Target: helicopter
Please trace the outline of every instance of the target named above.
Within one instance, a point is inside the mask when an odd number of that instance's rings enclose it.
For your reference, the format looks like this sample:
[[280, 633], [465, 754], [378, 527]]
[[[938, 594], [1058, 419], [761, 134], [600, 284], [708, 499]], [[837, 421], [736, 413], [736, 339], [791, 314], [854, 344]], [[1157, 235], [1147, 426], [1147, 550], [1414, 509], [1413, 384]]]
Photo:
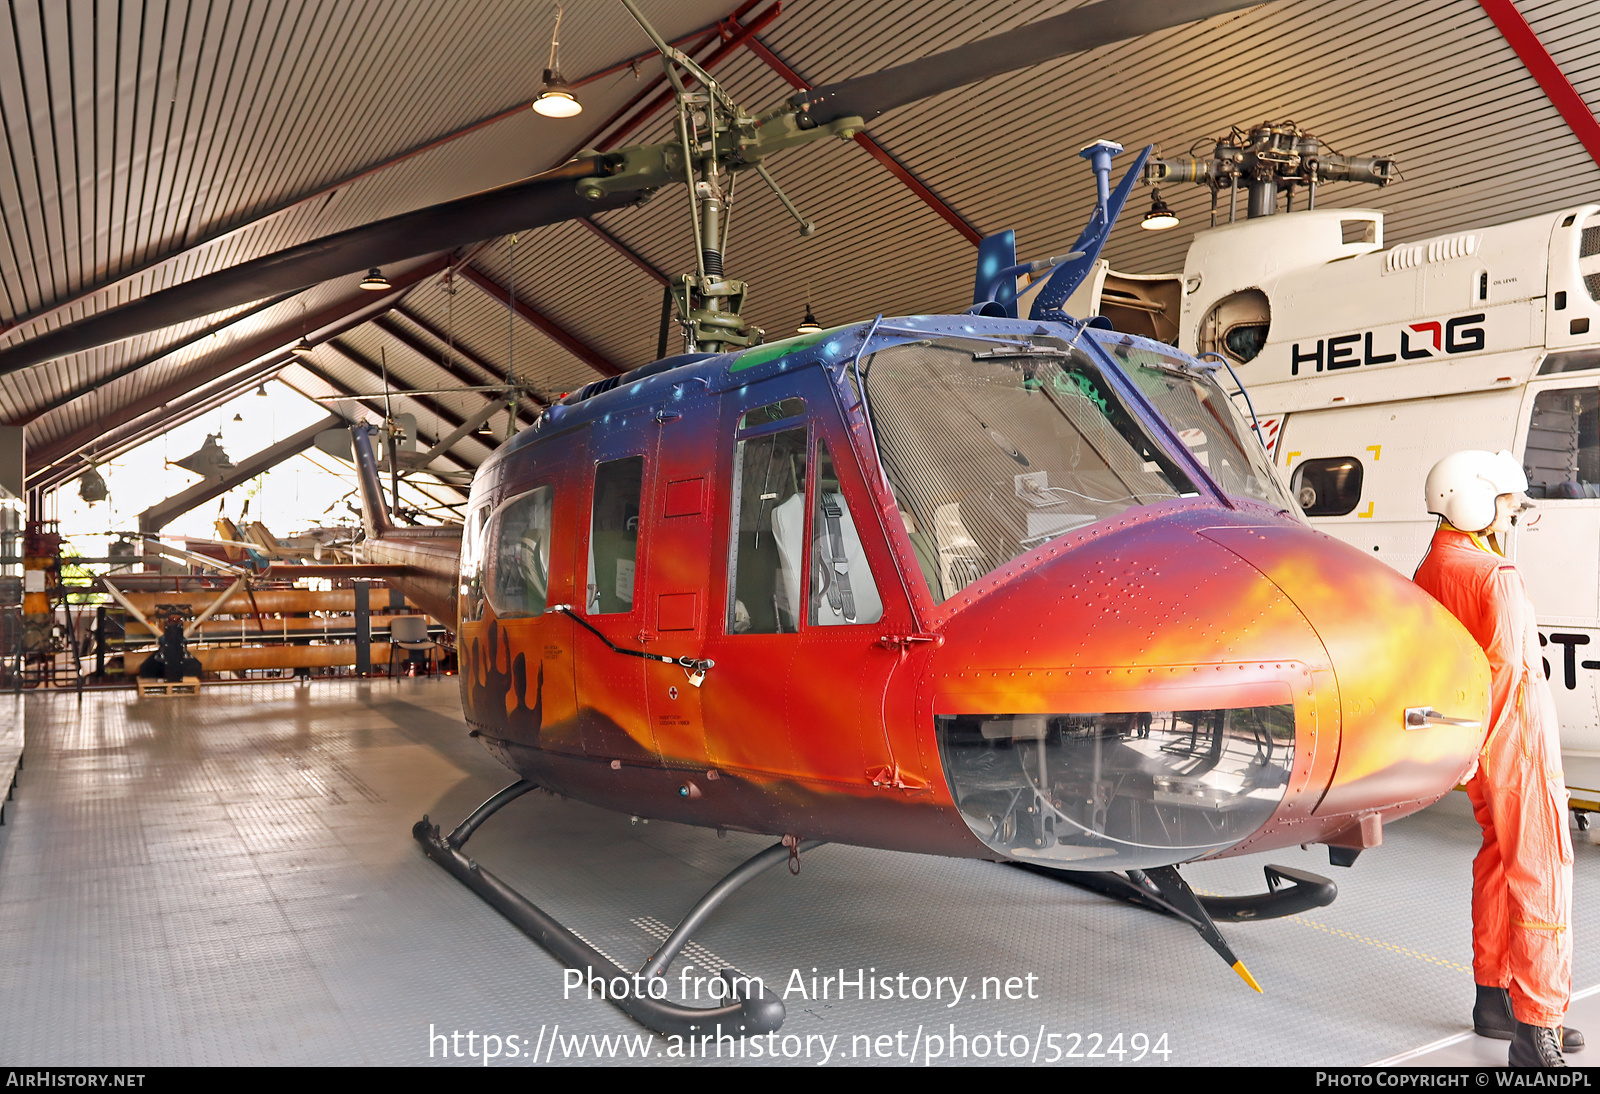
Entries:
[[[1538, 617], [1546, 667], [1560, 718], [1564, 770], [1581, 824], [1600, 804], [1600, 663], [1590, 651], [1600, 638], [1596, 577], [1600, 545], [1596, 368], [1600, 368], [1599, 204], [1586, 203], [1491, 227], [1471, 227], [1423, 240], [1388, 243], [1382, 210], [1316, 207], [1316, 186], [1334, 180], [1385, 186], [1399, 175], [1392, 159], [1336, 156], [1296, 123], [1279, 121], [1236, 129], [1215, 141], [1210, 155], [1146, 161], [1145, 182], [1155, 185], [1190, 182], [1210, 187], [1215, 211], [1225, 200], [1228, 219], [1196, 233], [1181, 275], [1127, 275], [1100, 263], [1067, 306], [1199, 353], [1219, 354], [1246, 382], [1267, 445], [1311, 524], [1409, 575], [1425, 553], [1437, 520], [1423, 506], [1419, 487], [1433, 463], [1462, 448], [1514, 451], [1525, 464], [1533, 506], [1500, 544], [1522, 567]], [[1308, 199], [1301, 211], [1279, 209], [1278, 197], [1300, 189]], [[1246, 189], [1248, 216], [1238, 217], [1238, 190]]]
[[[385, 519], [371, 427], [353, 429], [372, 558], [406, 562], [432, 579], [406, 590], [456, 618], [465, 717], [483, 746], [521, 777], [446, 835], [425, 816], [413, 833], [430, 855], [563, 961], [615, 986], [611, 1001], [662, 1033], [777, 1029], [782, 1003], [730, 974], [721, 1008], [680, 1007], [646, 991], [715, 906], [754, 875], [826, 842], [1013, 861], [1183, 918], [1254, 988], [1215, 922], [1293, 914], [1333, 899], [1333, 883], [1303, 871], [1268, 866], [1269, 893], [1241, 898], [1198, 898], [1175, 869], [1181, 861], [1322, 842], [1339, 865], [1381, 841], [1382, 825], [1439, 798], [1469, 769], [1481, 740], [1487, 670], [1477, 646], [1431, 598], [1381, 564], [1307, 528], [1260, 447], [1209, 370], [1169, 346], [1070, 318], [1057, 307], [1091, 266], [1149, 151], [1109, 194], [1110, 142], [1088, 147], [1102, 197], [1071, 255], [1055, 264], [1027, 319], [1016, 315], [1008, 237], [985, 244], [970, 314], [879, 319], [762, 345], [674, 356], [569, 394], [480, 468], [461, 530], [396, 528]], [[637, 974], [623, 971], [461, 851], [491, 813], [535, 787], [638, 816], [783, 836], [716, 885]]]
[[[1069, 315], [1063, 306], [1089, 273], [1151, 150], [1111, 187], [1112, 142], [1087, 146], [1097, 204], [1065, 256], [1020, 263], [1009, 232], [982, 245], [967, 314], [885, 317], [770, 343], [740, 315], [747, 286], [725, 273], [726, 184], [776, 152], [825, 137], [848, 137], [887, 109], [1037, 61], [1247, 5], [1234, 1], [1095, 4], [899, 67], [798, 93], [761, 116], [748, 113], [623, 0], [659, 49], [678, 96], [677, 139], [577, 158], [533, 179], [377, 223], [194, 280], [0, 350], [0, 372], [372, 265], [632, 203], [680, 181], [693, 195], [696, 269], [671, 283], [685, 352], [568, 393], [481, 465], [461, 525], [396, 528], [384, 507], [376, 450], [397, 469], [395, 430], [352, 429], [371, 562], [404, 564], [403, 591], [457, 633], [464, 714], [479, 742], [518, 777], [446, 834], [425, 816], [412, 831], [424, 851], [560, 960], [612, 986], [607, 998], [643, 1024], [669, 1034], [772, 1032], [784, 1021], [783, 1004], [758, 981], [724, 971], [719, 1006], [693, 1008], [655, 993], [662, 974], [708, 915], [750, 878], [832, 842], [1017, 863], [1157, 909], [1188, 923], [1253, 988], [1256, 984], [1215, 924], [1296, 913], [1334, 899], [1333, 883], [1303, 871], [1267, 866], [1268, 893], [1228, 899], [1195, 895], [1177, 869], [1192, 860], [1321, 842], [1340, 866], [1381, 842], [1383, 825], [1438, 800], [1472, 766], [1483, 735], [1489, 671], [1480, 650], [1452, 616], [1389, 568], [1310, 528], [1209, 366], [1167, 345]], [[638, 972], [623, 970], [464, 853], [466, 841], [496, 811], [536, 787], [638, 816], [782, 837], [711, 888]], [[1017, 279], [1038, 274], [1024, 314]]]

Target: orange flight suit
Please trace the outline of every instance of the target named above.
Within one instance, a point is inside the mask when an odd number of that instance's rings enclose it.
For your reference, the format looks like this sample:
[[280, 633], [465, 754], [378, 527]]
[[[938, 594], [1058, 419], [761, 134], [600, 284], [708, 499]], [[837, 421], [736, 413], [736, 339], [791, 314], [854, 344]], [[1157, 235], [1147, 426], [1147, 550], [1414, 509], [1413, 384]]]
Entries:
[[1414, 579], [1458, 618], [1484, 649], [1491, 666], [1492, 720], [1475, 775], [1465, 784], [1484, 838], [1475, 862], [1472, 907], [1475, 981], [1481, 985], [1509, 987], [1515, 1017], [1526, 1025], [1561, 1027], [1570, 997], [1571, 955], [1570, 918], [1573, 852], [1566, 821], [1567, 798], [1558, 737], [1559, 722], [1543, 668], [1533, 609], [1518, 570], [1476, 535], [1466, 534], [1442, 522]]

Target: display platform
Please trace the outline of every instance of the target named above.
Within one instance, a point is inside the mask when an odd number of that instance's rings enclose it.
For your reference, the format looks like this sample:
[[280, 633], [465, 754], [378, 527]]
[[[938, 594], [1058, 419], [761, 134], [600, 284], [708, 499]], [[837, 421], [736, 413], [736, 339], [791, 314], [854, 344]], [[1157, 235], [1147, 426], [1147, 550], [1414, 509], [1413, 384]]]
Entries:
[[[1184, 873], [1203, 892], [1258, 892], [1267, 860], [1331, 875], [1342, 891], [1333, 905], [1290, 919], [1221, 928], [1265, 992], [1254, 994], [1186, 925], [999, 864], [832, 846], [806, 854], [798, 877], [774, 868], [732, 896], [668, 973], [670, 987], [707, 990], [717, 967], [732, 966], [787, 995], [788, 1021], [771, 1038], [676, 1045], [568, 985], [564, 969], [421, 852], [409, 829], [424, 813], [451, 825], [512, 779], [465, 735], [453, 678], [230, 688], [142, 701], [125, 692], [0, 698], [0, 719], [27, 720], [28, 760], [0, 833], [0, 1026], [7, 1062], [18, 1065], [449, 1064], [533, 1064], [719, 1062], [811, 1064], [1002, 1063], [1245, 1065], [1504, 1063], [1506, 1045], [1470, 1036], [1469, 867], [1478, 836], [1462, 795], [1386, 830], [1384, 843], [1347, 870], [1329, 867], [1320, 848], [1194, 865]], [[769, 840], [631, 819], [537, 793], [513, 802], [472, 837], [472, 856], [623, 965], [636, 968], [705, 889]], [[1574, 988], [1600, 984], [1600, 846], [1577, 842]], [[1600, 995], [1589, 995], [1568, 1016], [1594, 1043], [1575, 1063], [1600, 1062]]]

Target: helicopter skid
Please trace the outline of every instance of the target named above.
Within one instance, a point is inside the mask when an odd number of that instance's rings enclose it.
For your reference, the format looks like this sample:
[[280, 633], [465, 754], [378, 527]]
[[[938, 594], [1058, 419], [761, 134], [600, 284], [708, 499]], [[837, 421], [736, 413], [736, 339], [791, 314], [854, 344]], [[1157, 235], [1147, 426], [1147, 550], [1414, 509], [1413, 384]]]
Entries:
[[[586, 983], [603, 982], [602, 995], [641, 1024], [664, 1035], [691, 1036], [713, 1030], [745, 1037], [764, 1034], [780, 1029], [786, 1015], [782, 1001], [766, 992], [759, 979], [746, 980], [730, 968], [718, 971], [730, 1002], [712, 1009], [685, 1006], [653, 995], [654, 984], [664, 984], [663, 974], [696, 930], [728, 896], [768, 868], [821, 845], [815, 841], [776, 844], [745, 861], [707, 891], [637, 974], [624, 970], [462, 852], [462, 846], [481, 823], [500, 808], [538, 786], [525, 778], [496, 793], [447, 836], [426, 816], [413, 827], [413, 835], [429, 856], [568, 968], [584, 970]], [[740, 985], [756, 987], [755, 996], [740, 995]], [[619, 992], [611, 986], [620, 980], [625, 988]]]

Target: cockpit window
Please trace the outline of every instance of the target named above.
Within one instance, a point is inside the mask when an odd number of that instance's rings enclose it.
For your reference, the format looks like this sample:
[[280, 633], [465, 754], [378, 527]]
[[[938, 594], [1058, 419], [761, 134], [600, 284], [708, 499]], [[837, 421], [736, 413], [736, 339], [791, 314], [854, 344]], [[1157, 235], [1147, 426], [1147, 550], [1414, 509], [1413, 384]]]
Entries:
[[1209, 371], [1195, 366], [1189, 359], [1162, 352], [1113, 333], [1095, 336], [1163, 415], [1198, 461], [1207, 468], [1219, 487], [1226, 493], [1262, 501], [1281, 509], [1296, 512], [1264, 449]]
[[1089, 355], [1058, 340], [1042, 338], [1013, 342], [949, 338], [891, 346], [861, 359], [869, 413], [885, 472], [934, 600], [941, 602], [1004, 563], [1055, 537], [1133, 508], [1197, 493], [1184, 471], [1146, 432]]

